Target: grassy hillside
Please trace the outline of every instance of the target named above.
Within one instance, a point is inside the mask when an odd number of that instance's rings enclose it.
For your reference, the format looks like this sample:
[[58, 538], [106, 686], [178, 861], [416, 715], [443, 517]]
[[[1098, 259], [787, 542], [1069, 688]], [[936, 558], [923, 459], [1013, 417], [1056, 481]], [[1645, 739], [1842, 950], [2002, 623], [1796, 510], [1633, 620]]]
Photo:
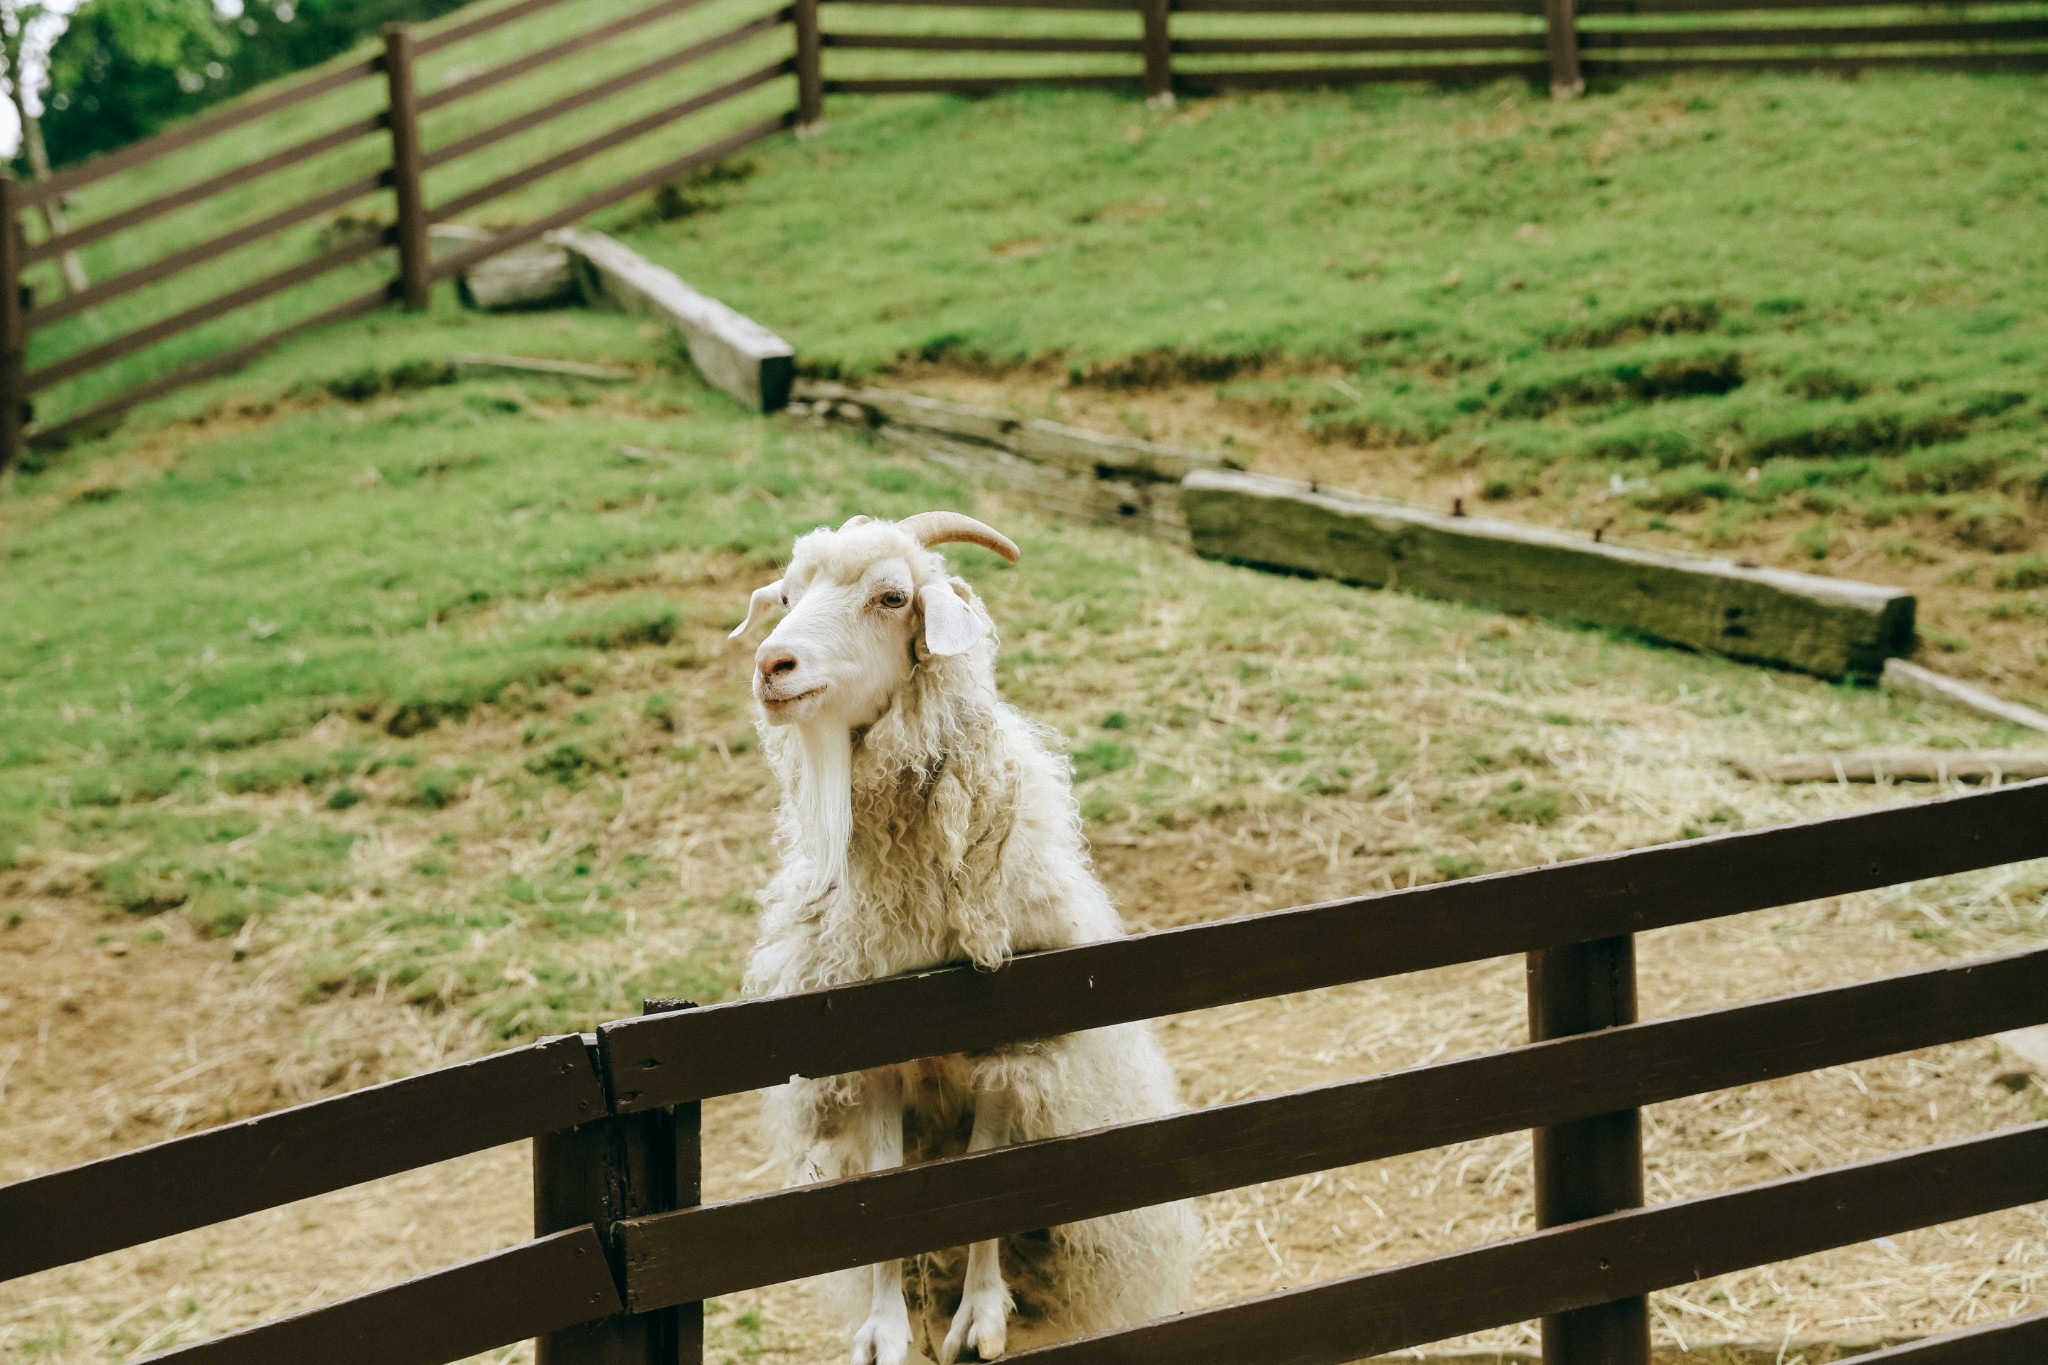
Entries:
[[[219, 937], [261, 930], [299, 945], [309, 990], [403, 985], [426, 1001], [467, 1002], [509, 1035], [573, 1027], [656, 990], [721, 995], [732, 983], [721, 914], [745, 910], [766, 858], [764, 776], [752, 761], [742, 656], [722, 634], [797, 531], [846, 516], [979, 502], [948, 475], [838, 433], [762, 421], [663, 367], [664, 353], [631, 321], [585, 314], [508, 319], [381, 317], [302, 344], [207, 396], [209, 416], [84, 448], [60, 469], [24, 480], [0, 512], [0, 850], [19, 874], [108, 907], [116, 934], [173, 911]], [[2006, 743], [2014, 732], [1951, 711], [1466, 609], [1195, 564], [1176, 551], [998, 506], [1028, 548], [1026, 570], [971, 566], [1006, 627], [1008, 688], [1070, 736], [1088, 817], [1119, 838], [1337, 806], [1367, 815], [1382, 799], [1431, 803], [1430, 835], [1372, 851], [1363, 875], [1403, 884], [1742, 822], [1752, 816], [1707, 785], [1666, 824], [1626, 834], [1549, 773], [1556, 738], [1586, 744], [1637, 706], [1681, 705], [1707, 727], [1692, 761], [1714, 767], [1721, 754], [1887, 742]], [[430, 360], [462, 348], [632, 358], [645, 378], [623, 386], [479, 379], [449, 384]], [[746, 837], [691, 852], [689, 822], [738, 817]], [[674, 930], [667, 953], [614, 931], [634, 923]], [[1572, 700], [1598, 679], [1606, 720]], [[630, 811], [639, 835], [605, 835], [605, 821]]]

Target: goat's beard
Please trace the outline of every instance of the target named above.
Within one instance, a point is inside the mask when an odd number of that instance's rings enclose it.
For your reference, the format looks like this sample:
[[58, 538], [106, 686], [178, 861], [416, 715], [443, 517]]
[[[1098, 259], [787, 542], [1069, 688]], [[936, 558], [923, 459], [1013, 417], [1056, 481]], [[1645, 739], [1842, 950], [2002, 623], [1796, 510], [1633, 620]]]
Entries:
[[843, 723], [821, 720], [799, 726], [802, 759], [793, 796], [802, 849], [813, 871], [808, 894], [817, 896], [846, 881], [853, 822], [851, 779], [852, 745], [851, 732]]

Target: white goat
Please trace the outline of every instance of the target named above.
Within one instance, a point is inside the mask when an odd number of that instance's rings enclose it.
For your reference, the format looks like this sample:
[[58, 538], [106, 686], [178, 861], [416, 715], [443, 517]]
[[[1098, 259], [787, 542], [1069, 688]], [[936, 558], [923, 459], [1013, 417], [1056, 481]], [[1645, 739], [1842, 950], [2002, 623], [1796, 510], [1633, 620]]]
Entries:
[[[778, 605], [789, 613], [758, 650], [753, 685], [765, 753], [783, 787], [777, 834], [783, 864], [769, 885], [746, 984], [753, 995], [821, 988], [964, 961], [992, 970], [1017, 952], [1119, 937], [1125, 928], [1091, 868], [1058, 740], [997, 698], [995, 629], [981, 600], [930, 546], [960, 540], [1018, 559], [1010, 540], [966, 516], [935, 511], [892, 524], [861, 517], [799, 538], [785, 578], [756, 591], [738, 636]], [[1131, 1024], [841, 1076], [795, 1080], [771, 1093], [765, 1110], [770, 1137], [798, 1180], [829, 1179], [1168, 1113], [1178, 1107], [1175, 1080], [1147, 1025]], [[932, 1315], [955, 1309], [937, 1356], [948, 1365], [968, 1349], [988, 1361], [1006, 1349], [1014, 1285], [1027, 1310], [1074, 1329], [1094, 1330], [1177, 1311], [1190, 1276], [1197, 1238], [1192, 1210], [1176, 1203], [969, 1247], [913, 1261], [909, 1292], [929, 1343]], [[903, 1261], [830, 1277], [854, 1334], [853, 1365], [902, 1365], [914, 1346]]]

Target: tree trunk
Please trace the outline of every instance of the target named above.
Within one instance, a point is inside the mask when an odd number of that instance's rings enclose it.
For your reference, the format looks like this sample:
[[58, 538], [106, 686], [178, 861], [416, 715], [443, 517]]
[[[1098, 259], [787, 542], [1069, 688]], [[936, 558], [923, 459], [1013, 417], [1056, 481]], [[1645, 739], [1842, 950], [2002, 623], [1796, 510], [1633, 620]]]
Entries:
[[[50, 178], [51, 168], [39, 122], [27, 112], [19, 80], [9, 80], [9, 88], [21, 131], [22, 144], [33, 180], [40, 182]], [[76, 293], [88, 287], [89, 281], [76, 251], [65, 251], [60, 258], [61, 270], [67, 293]], [[46, 200], [41, 208], [50, 237], [60, 236], [68, 230], [60, 195]]]

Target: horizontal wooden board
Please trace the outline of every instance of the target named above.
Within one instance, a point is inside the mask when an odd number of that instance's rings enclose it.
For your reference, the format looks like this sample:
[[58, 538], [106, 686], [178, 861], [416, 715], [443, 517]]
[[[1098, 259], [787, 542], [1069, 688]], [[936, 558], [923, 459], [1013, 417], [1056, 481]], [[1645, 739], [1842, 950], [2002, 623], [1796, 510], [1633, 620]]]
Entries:
[[1171, 45], [1176, 53], [1197, 55], [1280, 53], [1439, 52], [1530, 48], [1543, 50], [1548, 40], [1542, 32], [1524, 32], [1411, 34], [1378, 34], [1260, 38], [1175, 39]]
[[487, 11], [474, 17], [460, 16], [442, 26], [424, 26], [413, 46], [414, 56], [420, 57], [481, 35], [561, 4], [564, 0], [518, 0], [518, 2]]
[[1906, 23], [1824, 27], [1782, 26], [1611, 30], [1582, 27], [1578, 36], [1582, 49], [1795, 46], [1883, 45], [2048, 40], [2048, 19], [1949, 23]]
[[427, 210], [428, 222], [444, 222], [478, 206], [691, 115], [714, 107], [788, 73], [792, 63], [784, 58], [759, 69], [636, 118], [559, 151], [536, 162], [457, 195]]
[[1196, 94], [1229, 89], [1269, 89], [1310, 88], [1351, 84], [1410, 81], [1450, 84], [1516, 79], [1536, 80], [1547, 75], [1548, 67], [1544, 62], [1476, 62], [1426, 63], [1288, 68], [1205, 69], [1176, 71], [1175, 88]]
[[622, 1227], [632, 1308], [641, 1311], [995, 1237], [1528, 1128], [1542, 1127], [2048, 1021], [2048, 948], [1716, 1011], [1587, 1033], [1477, 1057], [869, 1175], [635, 1220]]
[[1969, 71], [2048, 71], [2048, 53], [1980, 53], [1955, 55], [1927, 54], [1903, 55], [1880, 54], [1849, 56], [1782, 56], [1760, 55], [1722, 58], [1678, 57], [1618, 59], [1588, 57], [1581, 65], [1588, 76], [1630, 76], [1677, 70], [1782, 71], [1860, 70], [1900, 68]]
[[1915, 598], [1903, 589], [1736, 564], [1710, 557], [1597, 543], [1592, 537], [1502, 520], [1440, 513], [1332, 488], [1249, 473], [1210, 471], [1190, 475], [1182, 498], [1196, 551], [1211, 558], [1623, 629], [1672, 643], [1833, 677], [1878, 675], [1886, 658], [1911, 649]]
[[1043, 37], [987, 35], [957, 35], [830, 32], [819, 35], [823, 47], [851, 49], [992, 52], [1137, 54], [1143, 49], [1138, 38], [1093, 37]]
[[985, 97], [1016, 90], [1042, 88], [1087, 89], [1120, 91], [1138, 89], [1142, 80], [1138, 75], [1062, 75], [987, 77], [903, 77], [827, 79], [822, 83], [825, 94], [898, 94], [931, 93], [953, 94], [971, 97]]
[[2048, 1311], [2003, 1322], [1992, 1323], [1878, 1351], [1858, 1357], [1859, 1365], [2016, 1365], [2020, 1362], [2048, 1361]]
[[2048, 747], [2024, 750], [1891, 749], [1784, 755], [1738, 761], [1736, 766], [1749, 777], [1783, 783], [1835, 782], [2023, 780], [2048, 776]]
[[438, 89], [420, 94], [415, 104], [420, 115], [481, 93], [651, 24], [698, 7], [707, 0], [661, 0], [657, 3], [593, 26], [485, 70], [471, 74]]
[[581, 198], [564, 207], [498, 233], [489, 240], [434, 261], [431, 272], [436, 279], [449, 277], [485, 258], [558, 229], [687, 172], [720, 159], [793, 126], [794, 112], [768, 118]]
[[1007, 1359], [1026, 1365], [1335, 1365], [1492, 1327], [1619, 1299], [1823, 1250], [2048, 1198], [2048, 1122], [1754, 1186], [1735, 1191], [1588, 1220], [1479, 1248], [1167, 1319], [1136, 1328], [1019, 1353]]
[[385, 117], [379, 115], [351, 122], [264, 157], [172, 191], [106, 217], [69, 227], [64, 233], [31, 246], [24, 256], [25, 263], [34, 263], [89, 244], [272, 173], [336, 149], [358, 139], [383, 130]]
[[427, 152], [421, 161], [424, 169], [437, 167], [585, 106], [662, 76], [669, 75], [756, 36], [781, 26], [785, 21], [780, 13], [760, 18], [608, 78], [570, 94], [523, 111], [517, 115]]
[[223, 1126], [0, 1187], [0, 1279], [8, 1279], [584, 1122], [605, 1112], [603, 1093], [583, 1040], [572, 1035]]
[[[1875, 4], [1870, 0], [1585, 0], [1577, 6], [1579, 16], [1665, 15], [1712, 13], [1847, 9], [1867, 11], [1874, 9], [1918, 9], [1923, 7]], [[2004, 4], [2034, 4], [2038, 0], [1971, 0], [1971, 9]]]
[[1073, 1031], [1665, 927], [2048, 855], [2048, 779], [1993, 790], [1142, 934], [1092, 945], [1021, 955], [999, 970], [945, 969], [603, 1025], [599, 1032], [613, 1107], [625, 1113], [778, 1084], [794, 1075], [822, 1076]]
[[383, 239], [370, 237], [329, 249], [321, 254], [265, 276], [92, 347], [85, 348], [28, 373], [23, 382], [25, 393], [36, 393], [214, 319], [368, 257], [385, 248]]
[[390, 301], [392, 289], [387, 285], [352, 297], [258, 337], [126, 389], [100, 403], [50, 424], [37, 426], [28, 433], [28, 443], [35, 448], [54, 448], [75, 437], [100, 431], [126, 411], [189, 384], [231, 372], [288, 340], [331, 324], [379, 310]]
[[437, 1272], [149, 1358], [151, 1362], [203, 1365], [437, 1365], [620, 1312], [620, 1297], [596, 1229], [585, 1224]]
[[360, 80], [382, 73], [382, 56], [351, 60], [288, 88], [212, 112], [158, 134], [53, 174], [48, 180], [24, 182], [19, 189], [24, 205], [35, 205], [94, 181], [287, 109]]
[[389, 172], [380, 172], [350, 182], [236, 228], [185, 247], [131, 271], [101, 279], [86, 288], [30, 310], [25, 320], [30, 332], [54, 324], [105, 301], [146, 286], [338, 208], [386, 186]]
[[1176, 0], [1174, 7], [1177, 12], [1195, 13], [1417, 15], [1492, 15], [1509, 14], [1542, 17], [1544, 10], [1540, 0], [1433, 0], [1277, 0], [1274, 4], [1263, 0]]

